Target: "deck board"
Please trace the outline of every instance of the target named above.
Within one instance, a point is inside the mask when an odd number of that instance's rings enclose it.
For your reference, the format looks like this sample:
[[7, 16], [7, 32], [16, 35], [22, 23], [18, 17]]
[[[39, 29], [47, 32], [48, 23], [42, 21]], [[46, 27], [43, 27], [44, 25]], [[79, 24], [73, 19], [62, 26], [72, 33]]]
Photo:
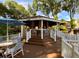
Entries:
[[17, 58], [62, 58], [61, 53], [61, 39], [59, 38], [57, 38], [57, 42], [54, 42], [54, 40], [52, 40], [52, 43], [49, 43], [45, 44], [45, 46], [34, 45], [30, 44], [32, 45], [28, 44], [24, 44], [24, 56], [20, 53], [14, 57]]

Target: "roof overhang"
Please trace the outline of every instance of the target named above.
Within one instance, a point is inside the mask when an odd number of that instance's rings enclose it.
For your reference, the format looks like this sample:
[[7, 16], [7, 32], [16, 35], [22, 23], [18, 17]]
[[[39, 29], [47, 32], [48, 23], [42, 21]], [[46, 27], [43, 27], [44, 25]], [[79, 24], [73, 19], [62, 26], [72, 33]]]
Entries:
[[0, 24], [4, 24], [15, 25], [24, 25], [24, 23], [15, 19], [4, 18], [0, 18]]
[[55, 22], [60, 23], [60, 21], [56, 20], [55, 20], [52, 18], [41, 16], [36, 16], [34, 17], [28, 17], [25, 19], [19, 19], [19, 21], [39, 21], [43, 20], [44, 21], [49, 21], [47, 22], [51, 21], [49, 22]]

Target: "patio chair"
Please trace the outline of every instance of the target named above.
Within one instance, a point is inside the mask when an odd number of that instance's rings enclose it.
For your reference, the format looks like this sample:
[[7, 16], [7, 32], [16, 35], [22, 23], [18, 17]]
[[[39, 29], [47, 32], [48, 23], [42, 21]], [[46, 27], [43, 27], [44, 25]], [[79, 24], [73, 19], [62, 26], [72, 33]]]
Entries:
[[4, 58], [4, 50], [2, 49], [0, 49], [0, 54], [3, 56], [0, 56]]
[[[4, 50], [1, 46], [0, 48], [0, 52], [1, 56], [0, 55], [1, 59], [3, 57], [4, 59]], [[2, 39], [6, 37], [4, 36], [0, 36], [0, 42], [4, 41], [4, 39]]]
[[12, 58], [17, 54], [20, 52], [22, 52], [22, 55], [24, 55], [23, 49], [23, 45], [21, 41], [21, 37], [19, 36], [17, 37], [13, 40], [15, 45], [12, 47], [8, 47], [4, 53], [4, 55], [7, 57], [5, 58], [10, 57], [8, 55], [12, 56]]

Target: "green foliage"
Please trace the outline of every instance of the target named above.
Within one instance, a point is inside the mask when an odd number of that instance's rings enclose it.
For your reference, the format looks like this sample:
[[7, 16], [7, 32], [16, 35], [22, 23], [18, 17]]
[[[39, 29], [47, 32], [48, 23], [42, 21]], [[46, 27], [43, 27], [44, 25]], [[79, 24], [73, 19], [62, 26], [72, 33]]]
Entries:
[[6, 7], [5, 11], [6, 9], [9, 11], [3, 12], [11, 15], [9, 16], [12, 18], [18, 18], [16, 19], [24, 17], [29, 15], [29, 13], [24, 7], [13, 0], [5, 0], [4, 5], [5, 6], [7, 6], [10, 8], [8, 10], [7, 7]]
[[62, 19], [60, 20], [63, 22], [66, 20]]
[[5, 35], [6, 33], [6, 25], [2, 24], [1, 26], [0, 24], [0, 35]]
[[54, 15], [54, 20], [58, 20], [58, 16], [56, 15]]
[[62, 25], [60, 25], [59, 28], [61, 31], [66, 32], [67, 32], [67, 30], [66, 26]]
[[36, 10], [33, 9], [32, 6], [28, 5], [28, 8], [29, 16], [36, 16]]
[[8, 10], [1, 2], [0, 4], [0, 14], [1, 16], [4, 15], [5, 12], [8, 12]]
[[63, 19], [61, 19], [61, 25], [60, 23], [59, 29], [64, 32], [67, 32], [67, 29], [66, 24], [67, 24], [65, 20]]
[[61, 19], [61, 23], [65, 23], [64, 24], [67, 22], [63, 19]]
[[59, 30], [60, 28], [59, 29], [60, 25], [55, 25], [50, 28], [54, 30]]
[[[48, 15], [51, 11], [53, 15], [58, 13], [60, 10], [59, 6], [60, 8], [60, 2], [58, 3], [57, 4], [55, 0], [49, 0], [51, 1], [47, 0], [33, 0], [33, 5], [34, 9], [39, 10], [40, 10], [46, 15]], [[39, 3], [39, 4], [38, 5], [38, 3]]]
[[73, 19], [71, 19], [70, 24], [71, 24], [71, 28], [74, 29], [76, 25], [75, 22], [75, 20]]
[[[52, 12], [53, 17], [54, 15], [57, 15], [57, 13], [59, 13], [62, 10], [68, 11], [70, 13], [70, 18], [72, 18], [75, 12], [75, 7], [78, 7], [79, 6], [79, 0], [63, 0], [63, 1], [62, 0], [50, 0], [50, 1], [49, 0], [33, 0], [33, 6], [35, 10], [41, 10], [45, 15], [49, 15], [50, 12]], [[39, 2], [40, 2], [40, 3]], [[38, 3], [39, 3], [39, 4]]]
[[[14, 34], [18, 33], [18, 32], [20, 28], [18, 26], [16, 29], [16, 26], [10, 25], [9, 24], [8, 31], [9, 29], [9, 34]], [[4, 24], [0, 24], [0, 36], [4, 36], [3, 35], [5, 36], [7, 32], [7, 26]]]
[[38, 9], [38, 2], [37, 4], [38, 0], [33, 0], [33, 6], [32, 6], [36, 12]]
[[50, 27], [54, 30], [55, 30], [59, 27], [55, 26]]

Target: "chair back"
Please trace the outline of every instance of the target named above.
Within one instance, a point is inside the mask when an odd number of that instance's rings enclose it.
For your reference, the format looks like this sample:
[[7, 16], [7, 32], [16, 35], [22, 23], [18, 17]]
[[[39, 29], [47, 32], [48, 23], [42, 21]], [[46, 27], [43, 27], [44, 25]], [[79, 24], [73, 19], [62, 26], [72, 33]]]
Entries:
[[21, 41], [21, 38], [20, 33], [16, 38], [17, 41], [15, 47], [14, 46], [15, 49], [14, 50], [16, 51], [24, 47], [23, 46], [23, 45]]

